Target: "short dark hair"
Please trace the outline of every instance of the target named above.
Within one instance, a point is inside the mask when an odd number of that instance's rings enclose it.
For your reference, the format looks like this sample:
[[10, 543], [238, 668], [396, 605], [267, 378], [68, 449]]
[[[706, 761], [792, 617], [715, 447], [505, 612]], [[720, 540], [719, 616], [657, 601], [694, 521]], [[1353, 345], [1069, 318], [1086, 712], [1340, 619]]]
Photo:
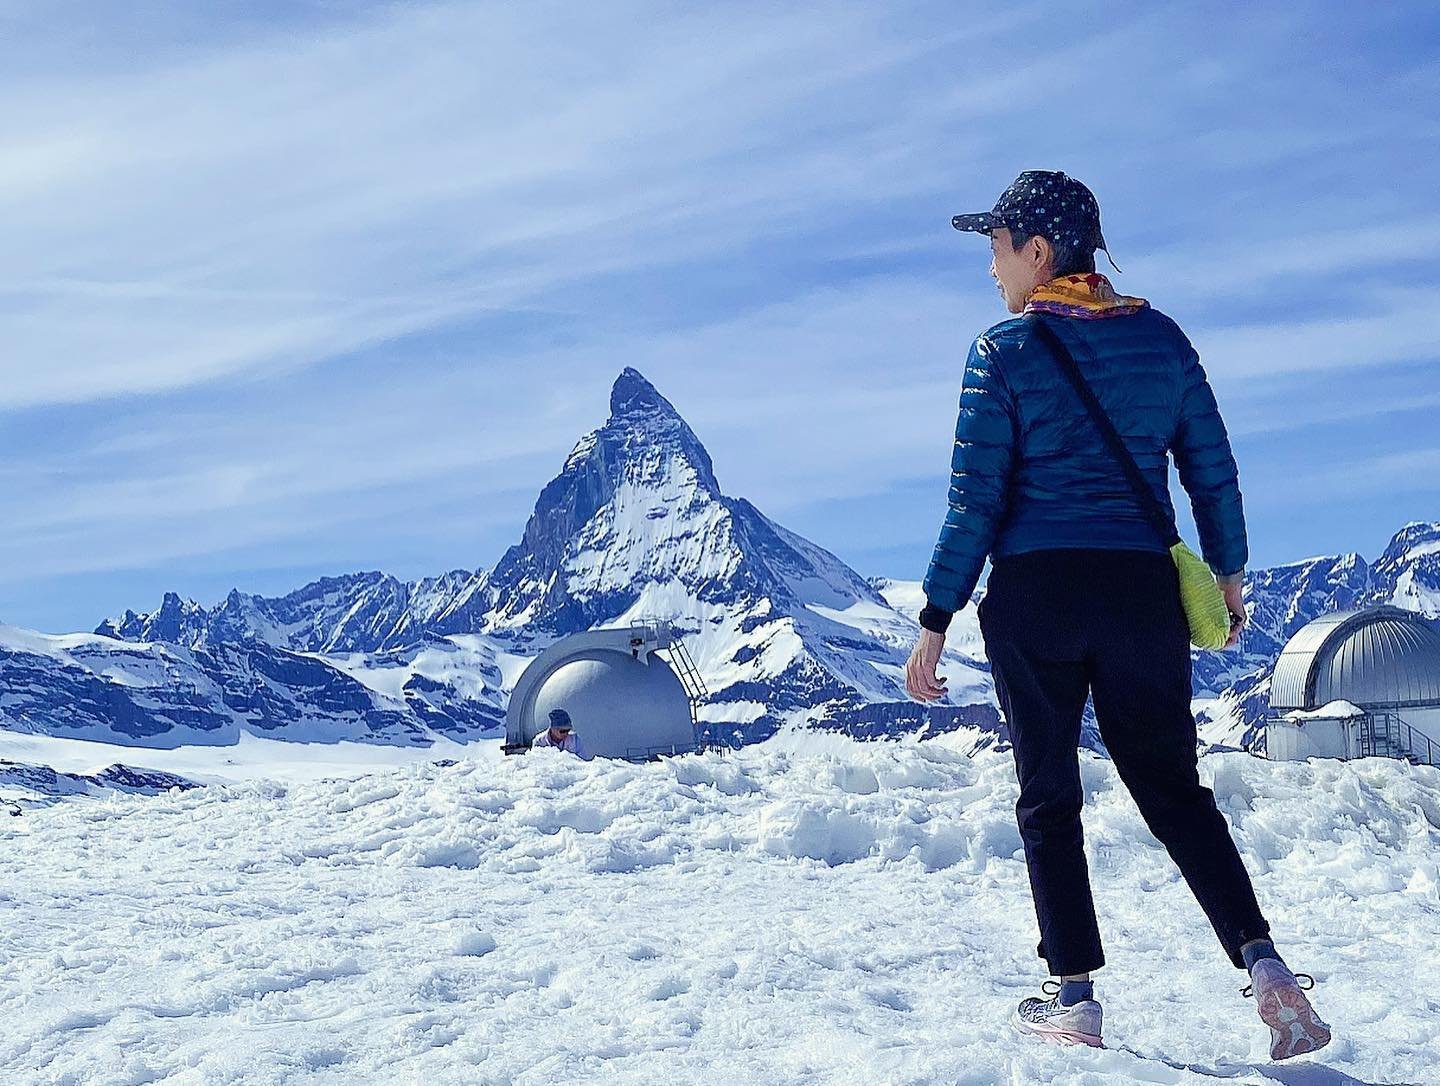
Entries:
[[[1047, 238], [1052, 248], [1052, 260], [1053, 276], [1060, 276], [1096, 272], [1094, 249], [1082, 251], [1079, 246], [1066, 240], [1054, 241]], [[1011, 230], [1012, 249], [1017, 251], [1027, 243], [1030, 238], [1038, 235], [1021, 235], [1020, 231]]]

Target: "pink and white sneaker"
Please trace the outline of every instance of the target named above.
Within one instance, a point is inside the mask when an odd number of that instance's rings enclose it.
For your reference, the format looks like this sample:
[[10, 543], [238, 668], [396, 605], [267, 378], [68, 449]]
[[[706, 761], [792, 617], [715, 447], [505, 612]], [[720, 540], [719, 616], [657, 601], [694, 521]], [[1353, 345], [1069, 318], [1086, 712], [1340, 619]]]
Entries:
[[[1331, 1041], [1330, 1027], [1317, 1015], [1302, 989], [1314, 988], [1314, 979], [1307, 974], [1294, 974], [1281, 961], [1267, 958], [1256, 961], [1250, 972], [1252, 983], [1241, 990], [1244, 996], [1254, 993], [1260, 1018], [1270, 1027], [1272, 1034], [1271, 1059], [1281, 1060], [1320, 1049]], [[1310, 983], [1301, 985], [1301, 976]]]
[[1042, 991], [1052, 998], [1044, 999], [1032, 997], [1023, 1000], [1012, 1014], [1011, 1021], [1016, 1029], [1054, 1043], [1066, 1045], [1081, 1044], [1101, 1048], [1102, 1008], [1098, 1001], [1092, 999], [1080, 1001], [1069, 1006], [1061, 1005], [1059, 999], [1060, 983], [1055, 981], [1047, 981], [1042, 984]]

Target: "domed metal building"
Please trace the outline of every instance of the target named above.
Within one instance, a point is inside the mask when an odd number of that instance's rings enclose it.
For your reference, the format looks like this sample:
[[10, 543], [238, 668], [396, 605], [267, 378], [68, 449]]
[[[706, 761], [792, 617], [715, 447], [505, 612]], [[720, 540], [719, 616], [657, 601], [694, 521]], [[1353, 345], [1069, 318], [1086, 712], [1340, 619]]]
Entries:
[[[672, 626], [664, 621], [583, 632], [562, 638], [529, 663], [513, 690], [507, 711], [505, 753], [528, 751], [533, 738], [547, 728], [550, 709], [563, 708], [570, 716], [586, 755], [639, 761], [701, 749], [695, 708], [705, 693], [702, 679]], [[669, 661], [656, 653], [665, 649]]]
[[1440, 633], [1415, 614], [1389, 605], [1327, 614], [1311, 622], [1291, 637], [1280, 654], [1272, 676], [1270, 694], [1271, 717], [1266, 728], [1267, 757], [1279, 760], [1296, 760], [1314, 756], [1346, 758], [1381, 755], [1440, 765]]

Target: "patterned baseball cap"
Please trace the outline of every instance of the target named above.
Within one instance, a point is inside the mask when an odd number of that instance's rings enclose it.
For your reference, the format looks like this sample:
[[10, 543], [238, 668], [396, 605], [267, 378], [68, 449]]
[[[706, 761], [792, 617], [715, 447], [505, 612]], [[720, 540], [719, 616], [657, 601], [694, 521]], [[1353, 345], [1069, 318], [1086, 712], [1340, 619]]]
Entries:
[[988, 234], [1001, 226], [1026, 237], [1040, 235], [1053, 243], [1066, 240], [1083, 251], [1103, 250], [1109, 255], [1101, 232], [1098, 203], [1092, 192], [1081, 182], [1059, 171], [1030, 170], [1023, 172], [1002, 194], [991, 211], [953, 216], [952, 225], [958, 230]]

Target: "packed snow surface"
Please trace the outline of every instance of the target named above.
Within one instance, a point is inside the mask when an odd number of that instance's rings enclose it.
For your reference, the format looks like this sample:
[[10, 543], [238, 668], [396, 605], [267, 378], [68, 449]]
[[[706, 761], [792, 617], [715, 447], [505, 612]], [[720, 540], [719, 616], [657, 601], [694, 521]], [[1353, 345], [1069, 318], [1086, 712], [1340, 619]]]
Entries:
[[962, 736], [860, 743], [836, 735], [781, 735], [754, 747], [633, 765], [552, 752], [384, 767], [356, 776], [251, 779], [152, 796], [80, 797], [0, 822], [0, 1078], [6, 1084], [404, 1083], [527, 1086], [555, 1083], [739, 1084], [1322, 1083], [1439, 1083], [1440, 770], [1381, 759], [1271, 764], [1240, 752], [1206, 756], [1201, 770], [1234, 828], [1283, 955], [1318, 981], [1312, 997], [1336, 1039], [1317, 1055], [1270, 1065], [1266, 1030], [1190, 894], [1105, 761], [1082, 750], [1087, 846], [1109, 964], [1097, 976], [1109, 1050], [1054, 1048], [1012, 1033], [1007, 1014], [1045, 978], [1013, 809], [1017, 790], [1008, 752], [961, 753]]

